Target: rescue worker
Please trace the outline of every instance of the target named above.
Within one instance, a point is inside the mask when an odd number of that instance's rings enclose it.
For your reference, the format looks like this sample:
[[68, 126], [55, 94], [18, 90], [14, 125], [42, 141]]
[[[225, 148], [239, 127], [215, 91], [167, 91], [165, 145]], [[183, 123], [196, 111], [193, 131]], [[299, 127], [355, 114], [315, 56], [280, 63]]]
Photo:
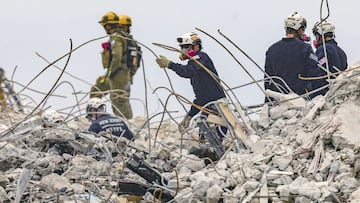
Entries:
[[[347, 57], [343, 49], [340, 48], [335, 40], [335, 26], [329, 21], [324, 21], [320, 22], [316, 22], [313, 28], [313, 33], [315, 37], [313, 44], [316, 49], [316, 55], [319, 60], [319, 64], [325, 69], [329, 68], [329, 73], [334, 73], [339, 71], [343, 71], [348, 67], [347, 61]], [[327, 78], [322, 80], [317, 80], [317, 84], [316, 87], [320, 87], [328, 84]], [[315, 94], [317, 95], [325, 95], [329, 88], [326, 88]], [[327, 73], [323, 71], [321, 75], [325, 75]], [[326, 46], [326, 56], [325, 53], [325, 48]], [[329, 78], [334, 78], [333, 76]], [[325, 45], [324, 47], [324, 43], [325, 41]]]
[[40, 147], [41, 151], [51, 154], [62, 155], [65, 153], [69, 154], [73, 154], [77, 151], [72, 142], [76, 139], [75, 134], [67, 129], [64, 122], [64, 117], [59, 113], [55, 110], [50, 109], [45, 111], [41, 114], [42, 130], [41, 139], [37, 141], [37, 145]]
[[63, 123], [64, 121], [64, 117], [56, 111], [54, 110], [47, 110], [41, 115], [42, 127], [47, 128], [49, 128], [57, 126]]
[[[128, 65], [130, 73], [130, 83], [133, 84], [133, 78], [139, 67], [141, 62], [142, 54], [141, 47], [137, 45], [136, 41], [128, 40], [128, 51], [129, 49], [128, 56]], [[131, 17], [125, 14], [120, 14], [119, 17], [120, 18], [119, 23], [122, 27], [124, 31], [128, 34], [128, 38], [133, 39], [133, 35], [131, 35], [131, 30], [132, 22]], [[128, 93], [130, 96], [130, 92], [131, 88], [130, 87]]]
[[[4, 111], [7, 107], [8, 106], [7, 101], [9, 101], [14, 100], [14, 101], [17, 106], [19, 111], [22, 112], [23, 112], [22, 105], [19, 96], [14, 92], [13, 87], [13, 86], [7, 78], [6, 78], [4, 69], [0, 67], [0, 111]], [[7, 91], [5, 93], [4, 91], [4, 87]]]
[[132, 119], [132, 111], [129, 99], [130, 85], [130, 69], [128, 65], [128, 40], [129, 36], [120, 24], [120, 18], [115, 12], [109, 12], [103, 15], [99, 22], [103, 27], [110, 38], [107, 42], [102, 43], [103, 50], [101, 54], [103, 67], [107, 70], [105, 75], [98, 78], [95, 85], [90, 89], [90, 98], [97, 97], [101, 98], [103, 95], [101, 91], [111, 90], [110, 95], [113, 113], [119, 116], [123, 116], [128, 119]]
[[[196, 60], [202, 64], [210, 71], [218, 77], [218, 73], [211, 59], [208, 54], [202, 51], [202, 43], [200, 37], [196, 33], [190, 32], [192, 33], [187, 33], [176, 39], [181, 49], [185, 54], [180, 54], [180, 60], [187, 60], [187, 65], [178, 64], [171, 61], [164, 56], [160, 55], [156, 60], [156, 61], [161, 68], [168, 68], [176, 72], [180, 77], [189, 78], [195, 94], [195, 98], [192, 102], [199, 107], [196, 107], [192, 105], [190, 109], [179, 125], [179, 128], [182, 133], [186, 128], [188, 128], [192, 117], [197, 114], [200, 110], [197, 108], [203, 106], [210, 102], [226, 97], [224, 91], [220, 85], [218, 80], [214, 78], [199, 65], [195, 61], [190, 59], [189, 56]], [[227, 129], [226, 128], [222, 128], [223, 133], [217, 133], [222, 140], [223, 134], [226, 134]], [[211, 109], [215, 111], [215, 108]]]
[[[308, 91], [312, 90], [311, 83], [312, 82], [299, 79], [298, 74], [304, 77], [317, 76], [319, 71], [317, 58], [310, 44], [304, 42], [301, 38], [304, 34], [307, 24], [306, 20], [302, 15], [297, 12], [294, 12], [284, 19], [286, 36], [280, 40], [271, 45], [266, 52], [265, 67], [266, 73], [270, 76], [277, 76], [283, 79], [294, 93], [301, 95], [305, 94]], [[276, 85], [267, 79], [264, 83], [265, 89], [269, 89], [273, 91], [279, 92], [278, 86], [284, 87], [283, 81], [273, 78], [273, 81], [280, 85]], [[268, 101], [267, 97], [264, 101]]]
[[6, 107], [6, 99], [4, 93], [3, 87], [1, 85], [5, 79], [5, 73], [4, 69], [0, 67], [0, 110], [3, 111]]
[[91, 122], [91, 124], [88, 130], [89, 131], [96, 133], [102, 132], [106, 132], [114, 135], [115, 136], [119, 137], [121, 136], [128, 139], [129, 140], [133, 140], [134, 136], [124, 121], [120, 118], [106, 113], [106, 106], [103, 100], [99, 98], [95, 97], [90, 99], [89, 98], [86, 109], [86, 118], [88, 118]]

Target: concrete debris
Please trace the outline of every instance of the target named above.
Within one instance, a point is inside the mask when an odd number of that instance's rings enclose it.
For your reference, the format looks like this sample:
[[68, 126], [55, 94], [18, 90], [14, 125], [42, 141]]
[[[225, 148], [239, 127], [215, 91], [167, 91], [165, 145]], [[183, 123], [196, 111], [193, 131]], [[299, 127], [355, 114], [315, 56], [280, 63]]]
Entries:
[[[181, 135], [174, 121], [167, 120], [148, 124], [145, 118], [139, 117], [129, 120], [130, 126], [137, 136], [134, 142], [114, 137], [106, 133], [94, 134], [87, 132], [88, 120], [81, 118], [71, 121], [52, 129], [45, 129], [40, 126], [39, 117], [33, 115], [29, 120], [21, 121], [26, 115], [10, 111], [0, 115], [0, 202], [150, 202], [227, 202], [360, 202], [359, 180], [360, 164], [360, 107], [360, 76], [359, 71], [354, 70], [343, 74], [331, 81], [330, 91], [324, 96], [318, 96], [309, 102], [293, 94], [287, 95], [266, 91], [268, 95], [280, 102], [274, 106], [262, 105], [258, 120], [249, 122], [243, 125], [247, 136], [252, 143], [251, 147], [240, 150], [234, 146], [236, 136], [223, 138], [226, 152], [216, 163], [208, 158], [201, 158], [189, 152], [192, 147], [199, 147], [197, 127], [187, 133]], [[129, 170], [129, 165], [140, 171]], [[207, 144], [200, 144], [200, 149]], [[134, 154], [142, 161], [135, 159]], [[227, 112], [233, 115], [240, 115], [235, 113]], [[20, 125], [14, 125], [21, 120]], [[238, 124], [238, 130], [242, 130]]]

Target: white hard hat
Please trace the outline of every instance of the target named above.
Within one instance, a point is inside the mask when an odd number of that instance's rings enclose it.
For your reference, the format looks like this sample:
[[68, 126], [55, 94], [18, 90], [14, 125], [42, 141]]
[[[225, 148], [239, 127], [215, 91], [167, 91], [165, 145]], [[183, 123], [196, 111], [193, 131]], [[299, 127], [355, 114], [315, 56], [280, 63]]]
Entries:
[[41, 116], [42, 122], [46, 125], [51, 127], [62, 123], [64, 120], [63, 116], [56, 111], [54, 110], [46, 110]]
[[320, 22], [322, 23], [316, 22], [313, 28], [313, 34], [315, 35], [317, 33], [321, 35], [328, 33], [333, 33], [331, 34], [335, 35], [335, 26], [329, 21], [325, 21], [327, 20]]
[[295, 30], [297, 30], [302, 27], [305, 31], [307, 24], [306, 20], [302, 15], [297, 12], [292, 12], [286, 19], [285, 17], [284, 23], [285, 23], [284, 27], [287, 28], [291, 28]]
[[87, 102], [87, 106], [86, 111], [89, 112], [89, 110], [94, 109], [98, 109], [103, 106], [105, 105], [105, 103], [102, 99], [95, 97], [88, 100], [90, 101]]
[[105, 106], [106, 108], [105, 102], [101, 99], [97, 97], [96, 97], [89, 99], [89, 101], [87, 102], [86, 113], [86, 118], [90, 119], [91, 118], [91, 114], [95, 112], [99, 112], [99, 110], [101, 110], [105, 111]]
[[181, 45], [187, 45], [189, 44], [193, 45], [197, 44], [201, 44], [201, 40], [199, 36], [195, 33], [191, 32], [192, 33], [187, 33], [183, 35], [182, 36], [177, 38], [177, 41], [181, 47]]

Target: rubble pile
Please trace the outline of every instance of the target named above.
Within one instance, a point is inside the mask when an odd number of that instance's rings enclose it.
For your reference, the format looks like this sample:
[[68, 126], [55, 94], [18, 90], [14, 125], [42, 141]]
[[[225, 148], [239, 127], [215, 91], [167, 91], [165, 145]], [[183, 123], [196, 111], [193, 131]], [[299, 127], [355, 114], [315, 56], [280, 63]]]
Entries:
[[[21, 113], [8, 111], [0, 114], [0, 202], [134, 202], [143, 201], [154, 202], [169, 192], [175, 197], [160, 202], [308, 202], [360, 202], [359, 176], [360, 166], [360, 138], [358, 134], [360, 130], [360, 70], [355, 69], [339, 76], [333, 80], [329, 92], [324, 96], [319, 96], [310, 101], [288, 95], [272, 94], [280, 102], [273, 106], [263, 105], [258, 120], [250, 122], [256, 134], [251, 135], [252, 144], [249, 149], [237, 149], [233, 143], [238, 141], [230, 139], [225, 140], [227, 150], [220, 160], [213, 162], [188, 153], [191, 146], [197, 146], [196, 137], [197, 133], [196, 129], [182, 135], [178, 131], [177, 125], [171, 120], [148, 124], [145, 118], [137, 117], [129, 121], [130, 127], [136, 134], [136, 140], [132, 142], [103, 133], [98, 135], [87, 132], [88, 121], [84, 118], [80, 118], [51, 129], [42, 129], [40, 119], [36, 116], [21, 122], [25, 115]], [[126, 163], [134, 153], [161, 174], [161, 180], [151, 183], [128, 168]], [[131, 200], [123, 194], [118, 182], [134, 182], [148, 186], [157, 186], [155, 190], [138, 200]]]
[[360, 81], [359, 71], [354, 71], [338, 77], [325, 97], [320, 96], [307, 103], [302, 98], [294, 99], [288, 95], [276, 94], [278, 100], [290, 99], [273, 107], [263, 105], [258, 121], [254, 122], [254, 127], [257, 131], [258, 139], [249, 150], [238, 153], [231, 151], [227, 154], [213, 167], [206, 168], [190, 174], [191, 188], [182, 192], [185, 196], [177, 195], [181, 202], [188, 202], [195, 199], [202, 202], [217, 202], [221, 199], [225, 202], [269, 201], [274, 202], [360, 202], [359, 189], [360, 184], [358, 180], [359, 164], [359, 151], [360, 141], [358, 136], [360, 117], [359, 111]]

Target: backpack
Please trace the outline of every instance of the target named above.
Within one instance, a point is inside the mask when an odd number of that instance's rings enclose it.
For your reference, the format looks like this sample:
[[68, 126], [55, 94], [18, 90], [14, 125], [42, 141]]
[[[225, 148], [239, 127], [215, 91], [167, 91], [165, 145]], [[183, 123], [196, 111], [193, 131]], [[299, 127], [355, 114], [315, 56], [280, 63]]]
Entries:
[[127, 47], [128, 45], [127, 52], [127, 66], [130, 68], [138, 68], [140, 65], [142, 57], [142, 53], [140, 45], [139, 47], [136, 42], [132, 40], [127, 40]]

